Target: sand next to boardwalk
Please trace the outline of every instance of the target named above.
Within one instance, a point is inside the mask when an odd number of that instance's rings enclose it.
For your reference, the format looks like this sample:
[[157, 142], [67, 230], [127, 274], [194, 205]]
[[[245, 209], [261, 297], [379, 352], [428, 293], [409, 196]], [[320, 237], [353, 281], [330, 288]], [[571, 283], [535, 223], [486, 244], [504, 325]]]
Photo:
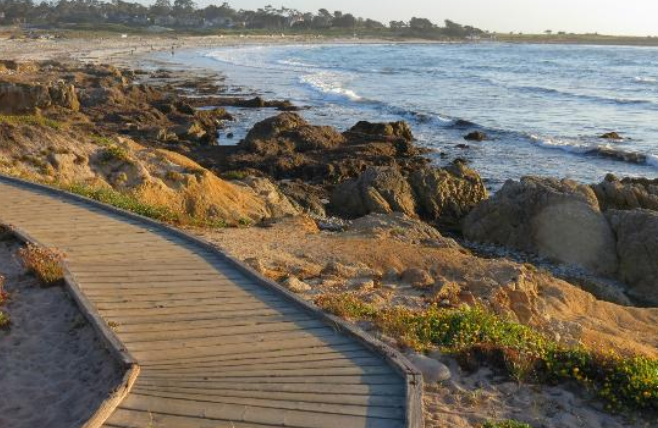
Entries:
[[0, 275], [5, 277], [5, 289], [10, 295], [10, 299], [2, 309], [11, 317], [12, 324], [9, 330], [0, 330], [0, 428], [68, 428], [81, 426], [86, 422], [112, 390], [120, 384], [122, 376], [120, 367], [105, 349], [92, 328], [85, 320], [74, 303], [61, 288], [44, 289], [30, 276], [26, 275], [16, 256], [17, 244], [11, 241], [0, 241]]

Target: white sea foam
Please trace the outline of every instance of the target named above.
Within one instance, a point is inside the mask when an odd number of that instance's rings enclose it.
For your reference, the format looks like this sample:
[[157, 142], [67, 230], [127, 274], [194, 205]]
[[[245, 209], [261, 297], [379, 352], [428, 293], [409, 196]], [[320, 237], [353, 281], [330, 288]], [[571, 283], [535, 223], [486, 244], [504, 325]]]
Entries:
[[658, 83], [658, 79], [651, 77], [647, 77], [637, 76], [632, 79], [635, 81], [635, 82], [643, 84], [656, 84]]
[[656, 167], [658, 168], [658, 155], [654, 154], [648, 154], [646, 158], [646, 163], [651, 166]]
[[282, 59], [277, 61], [277, 63], [284, 66], [288, 66], [292, 67], [296, 69], [300, 68], [303, 69], [314, 68], [318, 68], [318, 66], [314, 64], [309, 63], [294, 59]]
[[350, 79], [350, 77], [343, 74], [325, 71], [309, 74], [300, 77], [301, 83], [322, 94], [327, 98], [335, 100], [361, 101], [364, 99], [353, 90], [345, 88], [345, 81]]
[[572, 153], [581, 154], [585, 154], [597, 150], [598, 147], [590, 144], [565, 139], [553, 138], [543, 138], [535, 135], [531, 135], [530, 138], [538, 146], [551, 149], [556, 149]]

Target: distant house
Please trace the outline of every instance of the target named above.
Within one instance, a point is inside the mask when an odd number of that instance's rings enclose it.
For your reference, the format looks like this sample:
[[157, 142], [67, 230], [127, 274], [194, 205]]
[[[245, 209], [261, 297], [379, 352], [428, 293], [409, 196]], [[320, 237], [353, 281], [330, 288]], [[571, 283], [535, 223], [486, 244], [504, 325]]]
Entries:
[[301, 14], [296, 14], [288, 17], [287, 22], [288, 26], [291, 27], [295, 26], [296, 24], [305, 22], [304, 16]]

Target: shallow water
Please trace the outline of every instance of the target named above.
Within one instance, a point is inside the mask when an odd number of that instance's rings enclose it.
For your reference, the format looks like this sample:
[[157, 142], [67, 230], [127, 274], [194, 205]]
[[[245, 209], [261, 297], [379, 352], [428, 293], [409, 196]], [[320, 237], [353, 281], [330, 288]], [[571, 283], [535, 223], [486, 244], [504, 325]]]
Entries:
[[[223, 47], [211, 50], [182, 51], [167, 59], [178, 63], [212, 68], [227, 74], [229, 82], [274, 98], [285, 98], [312, 108], [302, 113], [312, 122], [347, 129], [358, 120], [408, 120], [420, 142], [436, 149], [438, 163], [461, 157], [469, 159], [494, 188], [506, 180], [530, 174], [573, 178], [583, 182], [599, 181], [608, 172], [623, 175], [658, 177], [658, 48], [548, 45], [458, 44], [454, 45], [352, 45]], [[463, 135], [473, 129], [483, 130], [493, 139], [483, 143], [467, 143], [468, 148], [458, 148], [457, 144], [464, 144]], [[241, 111], [246, 126], [275, 112], [252, 113]], [[597, 138], [607, 131], [616, 131], [628, 138], [618, 143]], [[455, 126], [458, 119], [471, 121], [473, 126]], [[236, 139], [244, 129], [236, 129]], [[445, 153], [443, 161], [438, 155], [439, 151]]]

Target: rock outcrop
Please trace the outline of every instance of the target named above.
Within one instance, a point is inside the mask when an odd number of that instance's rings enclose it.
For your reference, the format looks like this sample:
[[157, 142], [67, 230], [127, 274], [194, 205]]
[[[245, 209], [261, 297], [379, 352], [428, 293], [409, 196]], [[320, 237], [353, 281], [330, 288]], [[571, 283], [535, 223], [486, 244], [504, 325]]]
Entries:
[[596, 196], [591, 188], [572, 181], [532, 177], [527, 177], [518, 182], [509, 180], [495, 196], [476, 207], [465, 219], [463, 228], [466, 238], [477, 241], [494, 243], [536, 254], [564, 263], [581, 266], [598, 274], [613, 275], [617, 270], [618, 263], [614, 235], [605, 217], [601, 212]]
[[658, 305], [658, 212], [646, 210], [635, 210], [629, 211], [611, 210], [607, 212], [607, 216], [617, 237], [617, 251], [619, 259], [619, 277], [628, 285], [628, 293], [638, 300], [653, 305]]
[[464, 139], [468, 141], [475, 141], [480, 142], [484, 141], [488, 139], [488, 137], [484, 132], [478, 131], [473, 131], [464, 136]]
[[296, 113], [283, 113], [256, 124], [243, 141], [234, 148], [218, 148], [212, 153], [205, 151], [199, 154], [199, 159], [203, 158], [204, 163], [213, 162], [218, 170], [243, 171], [260, 171], [276, 180], [293, 179], [321, 185], [328, 189], [347, 180], [356, 178], [369, 167], [398, 167], [403, 173], [418, 169], [430, 161], [421, 156], [422, 151], [413, 144], [408, 126], [403, 122], [388, 124], [362, 124], [357, 126], [358, 132], [349, 131], [342, 134], [332, 127], [311, 125]]
[[445, 168], [423, 167], [405, 177], [397, 167], [370, 167], [356, 179], [348, 181], [338, 186], [332, 194], [330, 206], [334, 213], [346, 217], [358, 217], [373, 213], [403, 213], [411, 217], [419, 217], [430, 222], [458, 229], [461, 221], [470, 210], [487, 196], [487, 192], [478, 174], [461, 163], [456, 163]]
[[623, 138], [619, 133], [615, 132], [608, 132], [603, 134], [598, 137], [602, 139], [615, 140], [622, 140]]
[[621, 180], [612, 175], [608, 175], [604, 181], [598, 184], [591, 186], [597, 197], [602, 210], [614, 209], [619, 210], [646, 209], [658, 211], [658, 180], [651, 180], [644, 178], [625, 178]]
[[410, 185], [396, 167], [369, 167], [361, 176], [356, 179], [345, 182], [336, 188], [331, 197], [331, 207], [334, 212], [344, 217], [360, 217], [372, 213], [383, 213], [400, 212], [412, 216], [416, 216], [416, 206]]
[[39, 84], [7, 82], [0, 82], [0, 113], [12, 115], [29, 114], [35, 114], [41, 110], [46, 109], [52, 106], [57, 106], [69, 109], [69, 110], [78, 111], [80, 106], [74, 87], [60, 82], [53, 84]]
[[418, 213], [421, 218], [452, 228], [459, 228], [462, 219], [479, 203], [489, 196], [479, 174], [461, 162], [455, 162], [454, 164], [442, 169], [428, 167], [420, 169], [412, 173], [409, 180], [417, 201]]
[[291, 202], [279, 189], [276, 184], [266, 178], [260, 177], [246, 177], [243, 181], [246, 185], [254, 191], [265, 203], [271, 218], [278, 218], [299, 215], [300, 213]]
[[283, 113], [283, 114], [267, 119], [255, 125], [238, 147], [244, 150], [262, 155], [274, 155], [284, 153], [303, 152], [311, 150], [334, 149], [345, 142], [344, 137], [333, 128], [324, 126], [312, 126], [296, 113]]
[[408, 124], [402, 121], [387, 123], [373, 123], [365, 121], [360, 121], [348, 131], [348, 133], [359, 134], [363, 136], [367, 136], [377, 138], [399, 138], [408, 141], [414, 140], [413, 134]]

